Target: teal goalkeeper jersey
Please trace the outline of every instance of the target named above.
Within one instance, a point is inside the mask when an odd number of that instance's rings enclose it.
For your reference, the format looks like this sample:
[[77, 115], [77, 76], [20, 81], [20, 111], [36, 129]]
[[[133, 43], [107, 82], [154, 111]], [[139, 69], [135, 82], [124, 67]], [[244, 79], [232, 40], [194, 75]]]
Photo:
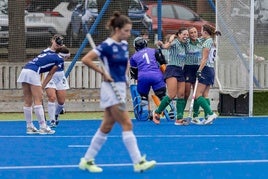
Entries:
[[183, 66], [185, 62], [186, 56], [186, 45], [182, 43], [177, 39], [175, 39], [171, 44], [170, 48], [169, 49], [169, 61], [168, 65]]
[[203, 39], [199, 38], [194, 42], [191, 40], [187, 43], [186, 48], [186, 58], [185, 65], [200, 65], [200, 62], [202, 58], [202, 45]]

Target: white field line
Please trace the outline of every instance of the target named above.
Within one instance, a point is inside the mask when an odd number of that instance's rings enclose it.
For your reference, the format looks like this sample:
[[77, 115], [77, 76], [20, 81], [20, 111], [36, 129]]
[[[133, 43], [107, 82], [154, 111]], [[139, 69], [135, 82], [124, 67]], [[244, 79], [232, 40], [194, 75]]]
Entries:
[[[231, 138], [238, 137], [236, 138], [247, 137], [268, 137], [268, 134], [232, 134], [228, 135], [216, 134], [208, 134], [200, 135], [202, 134], [199, 134], [195, 135], [134, 135], [138, 138], [175, 138], [173, 137], [182, 138]], [[81, 135], [77, 136], [71, 135], [62, 136], [50, 135], [41, 135], [36, 134], [32, 135], [12, 135], [14, 136], [8, 135], [10, 136], [5, 135], [1, 135], [0, 138], [36, 138], [34, 137], [43, 138], [91, 138], [94, 136], [92, 135]], [[108, 135], [108, 138], [120, 138], [123, 136], [119, 135]]]
[[[158, 167], [159, 166], [178, 165], [200, 165], [219, 164], [233, 164], [252, 163], [268, 163], [268, 160], [223, 160], [221, 161], [196, 161], [178, 162], [157, 162]], [[40, 166], [4, 166], [0, 167], [0, 170], [8, 170], [27, 169], [42, 169], [61, 168], [78, 168], [78, 165], [44, 165]], [[98, 166], [107, 167], [122, 167], [133, 166], [133, 164], [131, 163], [120, 163], [116, 164], [98, 164]]]

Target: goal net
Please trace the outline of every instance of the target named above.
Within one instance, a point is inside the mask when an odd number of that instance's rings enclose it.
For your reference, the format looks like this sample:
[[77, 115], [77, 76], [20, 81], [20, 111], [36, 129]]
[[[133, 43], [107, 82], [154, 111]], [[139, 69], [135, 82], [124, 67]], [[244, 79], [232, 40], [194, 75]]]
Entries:
[[[216, 8], [217, 30], [221, 31], [222, 35], [217, 39], [218, 55], [216, 69], [216, 73], [217, 80], [221, 93], [229, 94], [234, 97], [238, 97], [240, 95], [248, 92], [250, 83], [250, 54], [250, 20], [251, 0], [224, 0], [222, 1], [217, 1]], [[254, 69], [253, 80], [254, 89], [262, 89], [267, 88], [267, 81], [262, 79], [265, 75], [266, 66], [263, 54], [256, 54], [254, 50], [253, 60], [254, 58], [253, 65]], [[259, 46], [264, 46], [267, 42], [261, 40], [264, 36], [261, 38], [255, 38], [266, 33], [267, 28], [260, 28], [266, 26], [259, 20], [263, 17], [262, 12], [264, 4], [265, 6], [264, 0], [255, 0], [254, 5], [255, 41], [252, 48], [254, 48], [255, 43]]]

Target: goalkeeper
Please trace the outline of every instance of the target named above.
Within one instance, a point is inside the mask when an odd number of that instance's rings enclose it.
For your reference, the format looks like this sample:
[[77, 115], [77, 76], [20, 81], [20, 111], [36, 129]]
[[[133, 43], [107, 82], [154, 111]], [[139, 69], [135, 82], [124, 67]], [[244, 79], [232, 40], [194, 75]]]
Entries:
[[[148, 108], [149, 106], [148, 97], [151, 87], [156, 95], [160, 100], [166, 95], [166, 85], [163, 77], [163, 73], [160, 69], [160, 66], [166, 64], [165, 58], [160, 51], [152, 48], [147, 47], [147, 41], [141, 37], [136, 37], [133, 44], [135, 48], [136, 52], [130, 59], [130, 70], [131, 78], [138, 81], [137, 86], [137, 90], [141, 97], [141, 102], [142, 110], [149, 112]], [[145, 114], [145, 116], [149, 117], [149, 113]]]

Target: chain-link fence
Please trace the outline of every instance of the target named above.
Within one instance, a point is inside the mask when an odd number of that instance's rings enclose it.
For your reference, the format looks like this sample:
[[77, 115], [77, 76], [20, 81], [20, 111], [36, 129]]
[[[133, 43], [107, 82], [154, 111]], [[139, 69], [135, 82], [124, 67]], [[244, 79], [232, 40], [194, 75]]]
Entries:
[[[27, 61], [37, 54], [43, 49], [50, 45], [50, 38], [57, 33], [63, 35], [65, 45], [70, 48], [73, 56], [82, 44], [86, 34], [98, 16], [106, 0], [34, 0], [16, 1], [0, 0], [0, 61], [20, 62]], [[128, 15], [133, 22], [132, 37], [128, 40], [131, 45], [134, 37], [143, 34], [148, 35], [151, 40], [149, 44], [153, 46], [153, 42], [159, 28], [157, 25], [157, 1], [135, 0], [127, 0], [123, 1], [111, 0], [108, 10], [103, 14], [100, 21], [92, 34], [95, 42], [98, 43], [108, 36], [110, 32], [105, 29], [105, 24], [108, 19], [115, 10]], [[202, 27], [200, 26], [208, 21], [215, 24], [215, 15], [207, 0], [182, 0], [180, 1], [162, 1], [162, 37], [167, 34], [176, 32], [179, 27], [195, 26]], [[134, 48], [130, 45], [130, 52], [134, 52]], [[91, 48], [88, 44], [86, 47]]]
[[[235, 1], [231, 0], [217, 1], [217, 11], [218, 29], [222, 32], [222, 36], [218, 40], [218, 61], [217, 70], [222, 92], [229, 93], [233, 96], [236, 97], [241, 94], [249, 92], [249, 85], [250, 77], [249, 73], [251, 68], [250, 63], [251, 58], [250, 55], [250, 47], [254, 47], [253, 64], [254, 69], [253, 80], [255, 89], [259, 89], [266, 90], [268, 86], [267, 76], [267, 64], [266, 60], [268, 56], [266, 48], [267, 48], [268, 41], [266, 37], [268, 34], [268, 1], [262, 0], [254, 0], [254, 7], [251, 8], [251, 0], [239, 0]], [[250, 44], [250, 35], [252, 35], [250, 31], [250, 14], [252, 8], [254, 11], [254, 33], [254, 44]]]

